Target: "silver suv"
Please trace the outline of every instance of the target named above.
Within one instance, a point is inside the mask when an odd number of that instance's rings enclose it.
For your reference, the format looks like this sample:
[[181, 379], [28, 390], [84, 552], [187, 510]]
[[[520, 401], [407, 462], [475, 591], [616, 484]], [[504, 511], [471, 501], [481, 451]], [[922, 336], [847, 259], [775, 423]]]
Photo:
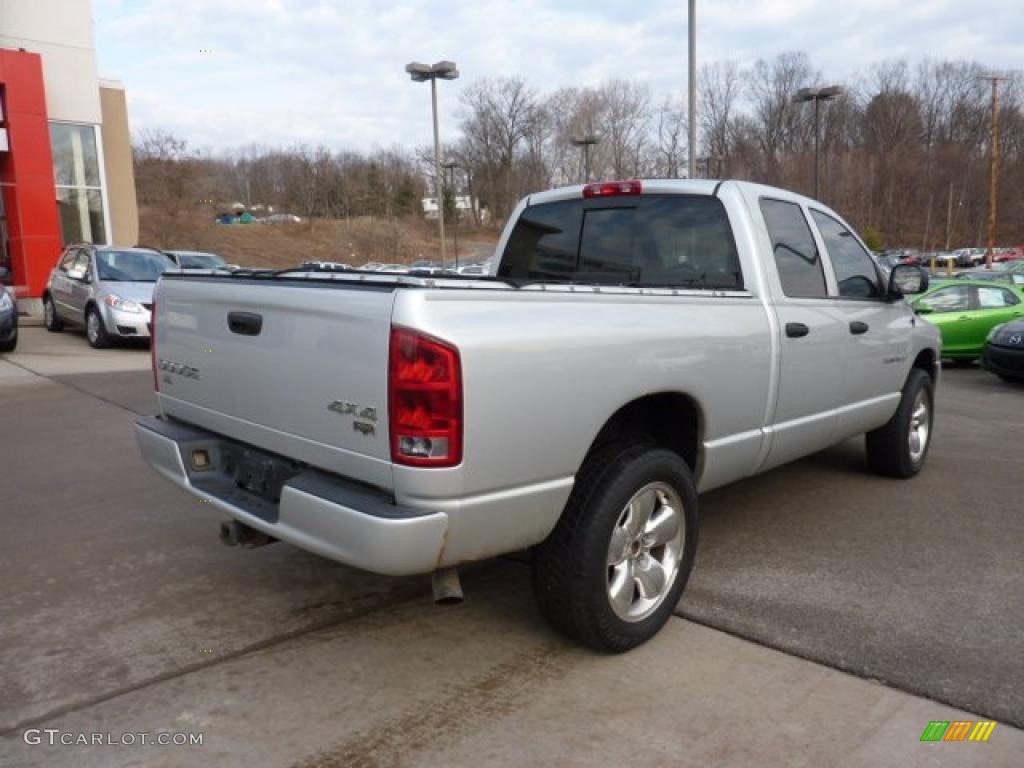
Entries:
[[51, 273], [43, 297], [46, 329], [52, 332], [61, 331], [66, 323], [84, 326], [89, 344], [95, 348], [105, 348], [115, 339], [149, 338], [153, 293], [156, 282], [163, 272], [177, 269], [176, 265], [162, 253], [149, 249], [81, 244], [67, 247]]

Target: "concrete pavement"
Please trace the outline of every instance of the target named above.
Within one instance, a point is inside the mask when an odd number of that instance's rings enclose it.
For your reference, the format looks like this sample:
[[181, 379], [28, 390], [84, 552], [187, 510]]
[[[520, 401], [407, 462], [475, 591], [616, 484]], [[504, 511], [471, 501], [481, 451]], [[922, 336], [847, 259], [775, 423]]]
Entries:
[[[564, 642], [543, 624], [529, 596], [527, 568], [520, 562], [500, 559], [466, 575], [467, 604], [441, 609], [429, 603], [427, 579], [391, 579], [360, 573], [281, 544], [250, 551], [223, 548], [216, 540], [216, 515], [153, 475], [138, 459], [130, 429], [136, 412], [148, 412], [148, 356], [118, 349], [136, 368], [119, 374], [84, 373], [62, 361], [46, 379], [0, 359], [0, 584], [0, 766], [238, 765], [301, 766], [592, 764], [673, 765], [1020, 765], [1024, 733], [1001, 723], [986, 744], [922, 744], [919, 738], [930, 720], [979, 719], [971, 714], [850, 675], [679, 618], [653, 642], [626, 656], [601, 657]], [[761, 571], [761, 581], [741, 579], [728, 542], [749, 548], [754, 572], [767, 560], [750, 528], [756, 511], [712, 495], [706, 506], [706, 533], [693, 585], [698, 599], [723, 607], [722, 624], [734, 608], [724, 584], [736, 591], [758, 584], [766, 603], [782, 571]], [[22, 733], [33, 726], [72, 732], [202, 732], [203, 747], [25, 745]], [[38, 355], [36, 339], [90, 355], [82, 337], [48, 337], [32, 328], [21, 341], [25, 356]], [[825, 591], [847, 600], [863, 587], [839, 588], [840, 575], [858, 579], [856, 568], [840, 569]], [[783, 613], [770, 609], [756, 615], [762, 630], [792, 635], [792, 624], [771, 628]], [[760, 490], [782, 493], [776, 515], [785, 516], [798, 489]], [[828, 508], [843, 513], [851, 485]], [[816, 637], [813, 621], [797, 624], [797, 633]], [[16, 355], [19, 365], [41, 364]]]

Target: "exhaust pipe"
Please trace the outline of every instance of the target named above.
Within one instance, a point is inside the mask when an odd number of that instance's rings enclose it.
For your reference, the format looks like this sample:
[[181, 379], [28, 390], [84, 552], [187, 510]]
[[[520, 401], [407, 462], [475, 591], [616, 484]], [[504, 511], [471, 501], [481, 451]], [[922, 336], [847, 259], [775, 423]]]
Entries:
[[244, 548], [253, 548], [267, 545], [278, 541], [277, 539], [235, 520], [220, 522], [220, 541], [227, 546], [240, 546]]
[[436, 604], [443, 605], [454, 605], [463, 602], [464, 598], [457, 568], [453, 567], [436, 570], [432, 575], [433, 598]]

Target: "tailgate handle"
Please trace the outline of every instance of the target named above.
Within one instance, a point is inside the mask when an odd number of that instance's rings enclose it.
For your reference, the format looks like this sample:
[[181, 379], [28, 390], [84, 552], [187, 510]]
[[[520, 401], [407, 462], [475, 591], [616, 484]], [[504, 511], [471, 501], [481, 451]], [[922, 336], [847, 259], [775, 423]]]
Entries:
[[233, 311], [228, 313], [228, 327], [233, 333], [251, 336], [255, 336], [260, 334], [263, 320], [261, 315], [254, 313], [238, 311]]

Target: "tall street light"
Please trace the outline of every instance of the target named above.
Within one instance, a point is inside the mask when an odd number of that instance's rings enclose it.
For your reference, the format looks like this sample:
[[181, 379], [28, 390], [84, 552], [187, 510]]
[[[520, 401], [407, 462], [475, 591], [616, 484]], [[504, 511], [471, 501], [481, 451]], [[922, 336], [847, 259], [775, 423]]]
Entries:
[[573, 145], [582, 148], [584, 163], [584, 183], [589, 183], [590, 179], [590, 147], [600, 143], [600, 137], [592, 133], [573, 137], [570, 140]]
[[415, 62], [410, 63], [404, 68], [414, 82], [431, 81], [435, 177], [435, 196], [438, 206], [438, 216], [441, 251], [441, 263], [443, 268], [446, 261], [446, 244], [445, 240], [443, 202], [442, 198], [443, 190], [443, 183], [441, 173], [440, 147], [438, 121], [436, 79], [455, 80], [459, 75], [456, 64], [450, 61], [441, 61], [431, 65]]
[[799, 89], [794, 97], [794, 102], [799, 103], [814, 101], [815, 164], [814, 173], [814, 199], [820, 199], [820, 102], [834, 99], [843, 93], [842, 87], [835, 85], [823, 87]]
[[696, 56], [696, 0], [689, 0], [688, 7], [688, 178], [695, 178], [697, 174], [697, 81]]
[[458, 189], [456, 184], [455, 171], [461, 167], [456, 161], [447, 161], [441, 165], [446, 171], [450, 172], [451, 176], [450, 188], [453, 196], [453, 220], [452, 224], [454, 247], [454, 257], [455, 269], [458, 270], [459, 266], [458, 241], [458, 222], [459, 218], [458, 199]]

